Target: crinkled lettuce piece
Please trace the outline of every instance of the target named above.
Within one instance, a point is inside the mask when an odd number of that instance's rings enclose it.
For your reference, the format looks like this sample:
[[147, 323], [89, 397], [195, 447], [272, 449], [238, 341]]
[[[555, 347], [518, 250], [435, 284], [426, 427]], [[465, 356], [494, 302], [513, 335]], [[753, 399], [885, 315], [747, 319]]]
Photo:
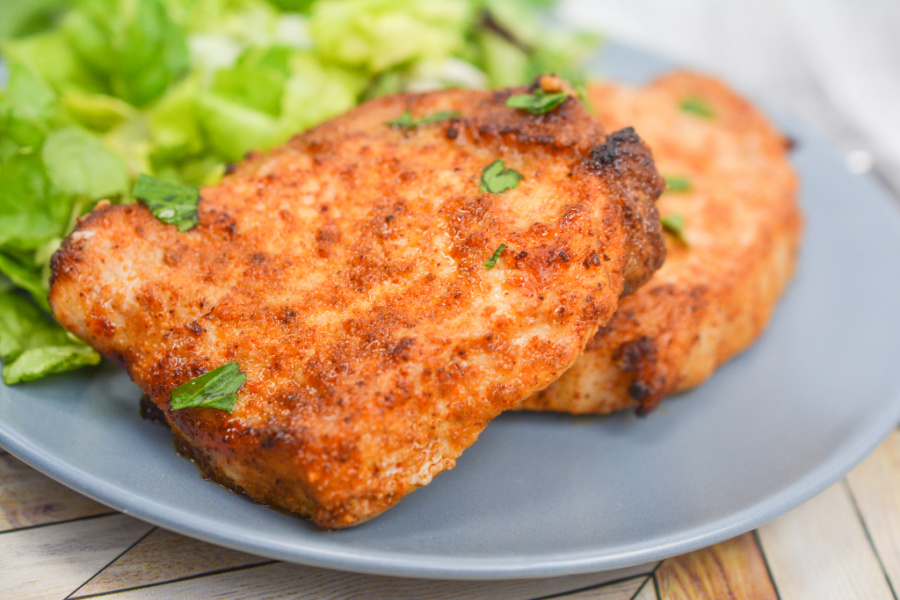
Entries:
[[54, 238], [63, 235], [70, 219], [73, 200], [54, 187], [47, 173], [39, 152], [19, 152], [0, 165], [0, 249], [19, 252], [33, 250]]
[[466, 31], [474, 16], [474, 4], [466, 0], [328, 0], [315, 3], [311, 10], [309, 29], [316, 53], [324, 60], [364, 69], [376, 73], [395, 66], [421, 60], [438, 60], [449, 56], [463, 47]]
[[109, 198], [126, 194], [130, 187], [130, 180], [123, 160], [109, 150], [99, 137], [74, 125], [50, 131], [44, 142], [41, 154], [49, 179], [57, 189], [66, 194], [94, 199]]
[[40, 75], [48, 83], [59, 92], [73, 87], [94, 93], [103, 91], [103, 83], [81, 60], [65, 34], [59, 28], [21, 39], [9, 40], [2, 44], [2, 52], [7, 61], [19, 62]]
[[43, 140], [48, 130], [58, 118], [58, 97], [53, 88], [35, 72], [19, 63], [13, 62], [8, 64], [9, 77], [3, 102], [4, 116], [0, 133], [4, 139], [10, 140], [18, 147], [29, 148], [39, 145]]
[[2, 379], [7, 385], [34, 380], [50, 374], [64, 372], [84, 366], [100, 364], [100, 356], [92, 349], [66, 332], [58, 325], [52, 321], [30, 302], [13, 291], [1, 291], [0, 296], [0, 358], [3, 362]]
[[0, 40], [23, 35], [42, 30], [50, 25], [53, 21], [69, 4], [71, 0], [0, 0]]
[[62, 27], [65, 34], [84, 64], [103, 79], [107, 90], [112, 94], [138, 107], [145, 106], [165, 93], [166, 89], [187, 70], [189, 59], [186, 35], [171, 19], [161, 0], [78, 0], [74, 9], [65, 16]]
[[265, 150], [287, 141], [293, 135], [355, 106], [367, 79], [355, 72], [322, 63], [307, 51], [275, 49], [257, 55], [252, 48], [246, 56], [241, 58], [235, 67], [221, 71], [217, 80], [210, 90], [202, 91], [196, 97], [196, 113], [201, 130], [216, 156], [228, 162], [239, 161], [250, 150]]
[[582, 74], [581, 63], [602, 42], [602, 37], [596, 33], [555, 29], [540, 8], [548, 8], [555, 3], [536, 0], [525, 2], [518, 0], [483, 0], [483, 9], [487, 19], [483, 21], [481, 33], [477, 36], [480, 58], [474, 57], [475, 62], [482, 62], [493, 87], [503, 87], [522, 84], [544, 72], [554, 72], [568, 79], [580, 79]]

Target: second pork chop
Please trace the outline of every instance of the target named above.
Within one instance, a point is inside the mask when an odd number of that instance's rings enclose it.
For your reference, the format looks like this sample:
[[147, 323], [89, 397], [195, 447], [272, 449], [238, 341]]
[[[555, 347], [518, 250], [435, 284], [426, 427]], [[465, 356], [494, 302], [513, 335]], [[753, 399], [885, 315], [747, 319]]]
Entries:
[[789, 143], [759, 110], [723, 83], [711, 77], [685, 71], [671, 73], [641, 88], [608, 82], [592, 86], [589, 93], [600, 121], [608, 127], [634, 125], [651, 146], [658, 168], [670, 181], [670, 187], [658, 203], [663, 219], [679, 215], [683, 221], [683, 240], [671, 235], [666, 263], [642, 289], [622, 300], [618, 313], [589, 343], [583, 357], [555, 383], [525, 401], [522, 408], [579, 413], [606, 413], [634, 406], [646, 413], [667, 395], [702, 383], [722, 364], [751, 344], [762, 333], [795, 269], [803, 220], [797, 200], [797, 178], [788, 159]]

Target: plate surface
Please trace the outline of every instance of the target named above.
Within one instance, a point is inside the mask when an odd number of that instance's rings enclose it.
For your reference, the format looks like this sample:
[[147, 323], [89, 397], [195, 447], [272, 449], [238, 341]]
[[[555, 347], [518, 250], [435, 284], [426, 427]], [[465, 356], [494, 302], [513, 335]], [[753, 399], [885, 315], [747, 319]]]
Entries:
[[[485, 579], [540, 577], [622, 568], [694, 550], [748, 531], [796, 506], [844, 475], [894, 428], [900, 417], [900, 383], [895, 370], [900, 350], [900, 276], [900, 212], [895, 201], [868, 178], [848, 173], [842, 160], [813, 133], [794, 120], [773, 115], [788, 135], [799, 141], [793, 159], [802, 177], [806, 232], [798, 273], [762, 339], [698, 389], [667, 401], [646, 419], [623, 414], [605, 418], [510, 413], [494, 421], [456, 467], [370, 523], [343, 532], [323, 532], [306, 522], [257, 505], [199, 477], [197, 467], [173, 453], [170, 432], [138, 417], [138, 390], [123, 373], [112, 367], [0, 390], [0, 445], [32, 466], [84, 494], [135, 517], [202, 540], [277, 559], [358, 572], [419, 577]], [[609, 45], [597, 63], [598, 74], [640, 82], [670, 67], [665, 61], [622, 46]]]

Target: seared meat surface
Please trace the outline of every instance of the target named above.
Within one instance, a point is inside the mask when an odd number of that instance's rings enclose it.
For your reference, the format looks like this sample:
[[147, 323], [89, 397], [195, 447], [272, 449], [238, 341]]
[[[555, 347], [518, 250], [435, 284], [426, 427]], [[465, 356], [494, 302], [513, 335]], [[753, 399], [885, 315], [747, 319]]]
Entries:
[[803, 223], [797, 201], [797, 178], [788, 161], [789, 143], [757, 109], [719, 81], [686, 71], [669, 74], [641, 89], [607, 82], [589, 89], [598, 120], [606, 127], [634, 126], [651, 147], [659, 171], [672, 181], [657, 205], [663, 218], [682, 214], [688, 246], [667, 235], [668, 254], [665, 264], [642, 289], [623, 299], [615, 316], [589, 343], [583, 357], [555, 383], [525, 401], [522, 408], [580, 413], [606, 413], [633, 406], [646, 413], [668, 394], [695, 386], [708, 378], [716, 368], [752, 343], [761, 334], [794, 271]]
[[[198, 226], [184, 233], [155, 219], [143, 205], [103, 206], [84, 218], [54, 258], [51, 304], [60, 323], [122, 366], [166, 417], [181, 451], [193, 457], [208, 475], [260, 502], [309, 517], [324, 528], [341, 528], [368, 520], [451, 466], [493, 418], [552, 381], [578, 358], [590, 337], [615, 313], [621, 293], [642, 284], [663, 261], [664, 243], [654, 202], [664, 187], [648, 151], [631, 129], [608, 135], [573, 97], [545, 116], [504, 107], [506, 97], [523, 89], [496, 92], [456, 91], [386, 97], [368, 103], [265, 154], [252, 155], [218, 185], [201, 189]], [[232, 414], [208, 408], [170, 409], [171, 390], [225, 363], [236, 361], [247, 376]], [[479, 190], [484, 169], [499, 159], [524, 177], [515, 187], [497, 194]], [[409, 110], [416, 120], [448, 110], [459, 116], [407, 128], [385, 124]], [[506, 246], [491, 269], [485, 265], [502, 243]]]

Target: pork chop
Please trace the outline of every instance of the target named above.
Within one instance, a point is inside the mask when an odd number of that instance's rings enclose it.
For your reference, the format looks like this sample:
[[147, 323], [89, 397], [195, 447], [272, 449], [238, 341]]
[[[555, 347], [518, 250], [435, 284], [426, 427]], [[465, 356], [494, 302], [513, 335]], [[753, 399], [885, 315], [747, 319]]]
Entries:
[[[643, 142], [629, 129], [608, 135], [573, 97], [545, 115], [505, 107], [506, 98], [522, 89], [495, 92], [453, 91], [380, 98], [322, 125], [265, 154], [255, 153], [218, 185], [201, 189], [198, 226], [184, 233], [155, 219], [144, 205], [103, 206], [87, 215], [54, 258], [50, 301], [57, 320], [83, 340], [120, 363], [166, 417], [180, 451], [192, 457], [209, 477], [249, 495], [253, 500], [308, 517], [324, 528], [343, 528], [374, 517], [451, 466], [493, 418], [552, 381], [578, 358], [591, 335], [614, 314], [621, 294], [642, 284], [663, 261], [664, 243], [654, 202], [664, 185]], [[171, 390], [232, 361], [247, 375], [232, 412], [206, 408], [171, 409]], [[503, 182], [487, 181], [489, 170]]]
[[637, 293], [622, 299], [617, 314], [591, 339], [582, 358], [556, 382], [525, 401], [522, 408], [580, 413], [605, 413], [636, 406], [644, 414], [667, 395], [701, 384], [719, 366], [750, 345], [765, 328], [794, 271], [803, 223], [797, 201], [797, 178], [788, 161], [789, 143], [754, 106], [717, 80], [689, 72], [675, 72], [641, 88], [605, 82], [591, 87], [589, 93], [599, 121], [610, 128], [633, 125], [651, 147], [658, 168], [671, 184], [657, 204], [662, 218], [683, 217], [685, 243], [667, 235], [667, 258], [664, 266]]

